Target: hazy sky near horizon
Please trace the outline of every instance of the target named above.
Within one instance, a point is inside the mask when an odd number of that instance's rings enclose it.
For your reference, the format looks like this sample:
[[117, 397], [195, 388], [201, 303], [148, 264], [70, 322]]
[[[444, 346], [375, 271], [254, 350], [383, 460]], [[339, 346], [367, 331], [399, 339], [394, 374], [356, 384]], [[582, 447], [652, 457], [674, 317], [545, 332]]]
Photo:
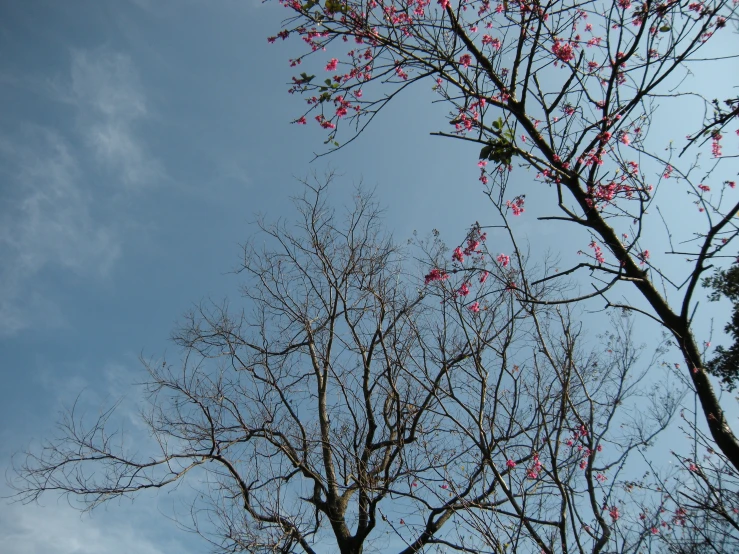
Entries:
[[[302, 192], [296, 178], [333, 168], [341, 175], [331, 195], [339, 207], [359, 181], [374, 189], [397, 241], [438, 228], [448, 243], [461, 240], [470, 224], [490, 214], [477, 182], [476, 152], [461, 143], [428, 136], [439, 127], [438, 111], [412, 92], [389, 106], [361, 138], [336, 155], [313, 160], [325, 137], [316, 126], [299, 127], [288, 123], [301, 114], [302, 103], [286, 93], [292, 73], [286, 61], [302, 46], [296, 41], [268, 45], [266, 37], [277, 33], [284, 10], [276, 2], [171, 0], [4, 1], [0, 6], [0, 215], [0, 419], [0, 460], [7, 469], [11, 454], [52, 435], [58, 412], [84, 391], [79, 407], [93, 413], [123, 396], [120, 417], [132, 434], [142, 433], [135, 416], [139, 399], [133, 384], [144, 378], [139, 358], [175, 352], [168, 335], [182, 313], [202, 299], [236, 297], [239, 279], [230, 272], [239, 262], [240, 244], [253, 233], [257, 213], [269, 219], [292, 217], [289, 198]], [[0, 539], [7, 554], [204, 552], [208, 545], [181, 532], [169, 518], [182, 490], [115, 504], [83, 517], [53, 496], [43, 497], [43, 506], [0, 503]], [[567, 240], [559, 232], [527, 237], [539, 246]]]

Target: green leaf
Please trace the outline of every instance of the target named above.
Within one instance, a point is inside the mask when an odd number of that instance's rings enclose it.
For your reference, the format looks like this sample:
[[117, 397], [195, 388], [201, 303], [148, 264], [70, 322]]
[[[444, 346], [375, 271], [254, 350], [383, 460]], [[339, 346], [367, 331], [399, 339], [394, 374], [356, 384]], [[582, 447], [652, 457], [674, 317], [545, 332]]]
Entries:
[[337, 13], [338, 12], [342, 13], [346, 13], [347, 9], [346, 5], [339, 0], [326, 0], [325, 7], [329, 12]]
[[489, 156], [493, 149], [493, 145], [492, 144], [488, 144], [482, 148], [480, 152], [479, 159], [488, 159]]
[[662, 33], [668, 32], [672, 29], [671, 28], [669, 25], [665, 24], [659, 28], [660, 32], [664, 32]]

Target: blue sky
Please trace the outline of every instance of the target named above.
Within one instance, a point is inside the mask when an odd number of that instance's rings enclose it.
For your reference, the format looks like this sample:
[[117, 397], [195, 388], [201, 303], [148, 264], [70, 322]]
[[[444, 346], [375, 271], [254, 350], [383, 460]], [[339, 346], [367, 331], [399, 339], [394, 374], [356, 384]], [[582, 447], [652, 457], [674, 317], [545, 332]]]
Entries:
[[[267, 45], [266, 37], [276, 33], [285, 10], [274, 2], [227, 0], [212, 2], [149, 0], [98, 0], [67, 2], [34, 0], [27, 2], [3, 2], [0, 8], [0, 213], [0, 367], [4, 386], [0, 389], [0, 459], [6, 468], [11, 454], [53, 431], [57, 412], [85, 389], [81, 406], [92, 412], [124, 395], [120, 418], [133, 435], [140, 431], [134, 416], [138, 400], [132, 384], [142, 378], [138, 355], [157, 356], [175, 350], [167, 338], [178, 317], [195, 301], [237, 295], [238, 278], [228, 272], [238, 264], [239, 246], [254, 230], [255, 213], [274, 218], [289, 215], [289, 196], [301, 192], [295, 177], [332, 167], [344, 175], [332, 197], [339, 205], [359, 180], [376, 189], [379, 201], [387, 206], [388, 223], [399, 242], [438, 227], [449, 243], [462, 238], [466, 228], [489, 213], [477, 186], [476, 152], [459, 143], [427, 136], [441, 120], [427, 103], [429, 91], [412, 91], [390, 106], [360, 139], [335, 156], [312, 160], [324, 137], [315, 127], [290, 126], [302, 105], [286, 93], [291, 72], [286, 62], [301, 45], [292, 42]], [[83, 518], [63, 501], [46, 496], [43, 507], [0, 504], [0, 535], [8, 554], [90, 552], [202, 552], [206, 546], [182, 533], [167, 518], [183, 491], [110, 506]], [[564, 240], [566, 234], [528, 237], [539, 245]]]
[[[311, 162], [323, 139], [315, 129], [289, 125], [302, 106], [286, 93], [291, 72], [286, 61], [297, 44], [267, 45], [266, 37], [277, 32], [284, 9], [275, 4], [252, 1], [191, 2], [97, 1], [3, 2], [0, 10], [0, 197], [0, 343], [3, 386], [0, 390], [0, 459], [7, 468], [11, 454], [52, 433], [58, 412], [84, 389], [83, 406], [92, 412], [125, 394], [123, 420], [135, 434], [136, 389], [130, 385], [143, 377], [138, 355], [157, 356], [174, 350], [167, 337], [180, 315], [201, 298], [236, 297], [238, 278], [228, 273], [238, 264], [239, 246], [252, 232], [256, 213], [275, 218], [289, 214], [289, 196], [301, 192], [296, 178], [332, 167], [344, 176], [333, 194], [339, 204], [360, 180], [375, 188], [398, 240], [435, 227], [457, 238], [470, 223], [485, 216], [473, 184], [476, 173], [474, 155], [465, 174], [454, 162], [464, 152], [460, 145], [427, 137], [432, 128], [421, 104], [409, 96], [386, 112], [366, 137], [340, 155]], [[8, 554], [90, 552], [201, 552], [206, 546], [181, 533], [163, 514], [172, 514], [172, 494], [116, 505], [83, 517], [50, 495], [43, 500], [44, 507], [0, 504], [0, 535]]]

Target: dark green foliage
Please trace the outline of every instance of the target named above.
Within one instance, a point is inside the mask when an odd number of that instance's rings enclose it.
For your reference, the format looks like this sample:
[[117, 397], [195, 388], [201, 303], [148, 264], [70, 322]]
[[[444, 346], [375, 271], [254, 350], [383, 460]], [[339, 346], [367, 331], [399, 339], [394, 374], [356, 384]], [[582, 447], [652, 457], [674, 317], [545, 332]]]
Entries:
[[706, 364], [706, 368], [712, 375], [721, 378], [722, 384], [730, 391], [734, 390], [739, 383], [739, 261], [727, 270], [718, 270], [714, 275], [703, 280], [703, 285], [714, 290], [708, 298], [712, 301], [716, 301], [725, 296], [732, 302], [733, 306], [731, 319], [723, 329], [733, 338], [733, 343], [728, 349], [721, 346], [716, 347], [716, 356]]
[[488, 142], [488, 144], [482, 148], [479, 158], [485, 160], [489, 160], [499, 164], [503, 164], [507, 166], [511, 165], [512, 158], [518, 154], [512, 141], [515, 137], [514, 133], [510, 128], [502, 131], [504, 123], [501, 117], [498, 120], [493, 122], [493, 128], [500, 132], [500, 137], [494, 139]]

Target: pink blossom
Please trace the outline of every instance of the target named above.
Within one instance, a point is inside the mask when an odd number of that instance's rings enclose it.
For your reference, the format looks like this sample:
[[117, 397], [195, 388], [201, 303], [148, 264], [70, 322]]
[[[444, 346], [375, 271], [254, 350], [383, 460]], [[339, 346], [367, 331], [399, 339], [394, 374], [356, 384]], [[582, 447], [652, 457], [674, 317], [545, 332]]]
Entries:
[[438, 281], [443, 281], [448, 279], [449, 275], [442, 270], [437, 268], [433, 268], [425, 277], [425, 284], [427, 285], [433, 282]]
[[335, 71], [337, 68], [338, 63], [338, 59], [334, 58], [332, 58], [326, 66], [326, 70], [329, 71]]
[[490, 272], [486, 271], [484, 272], [483, 272], [479, 279], [480, 284], [484, 284], [487, 279], [489, 275], [489, 273]]
[[699, 183], [698, 187], [701, 191], [705, 192], [709, 192], [710, 191], [710, 187], [708, 185], [700, 184]]
[[482, 40], [483, 45], [488, 45], [492, 46], [495, 50], [500, 50], [501, 46], [501, 42], [498, 38], [494, 38], [490, 35], [485, 34], [487, 35], [483, 35]]
[[522, 214], [525, 210], [524, 211], [525, 195], [519, 195], [512, 200], [506, 201], [506, 206], [512, 210], [514, 216], [518, 216]]
[[542, 469], [542, 465], [540, 461], [538, 453], [534, 453], [533, 458], [534, 462], [531, 467], [527, 471], [527, 477], [531, 479], [536, 479]]
[[570, 43], [563, 43], [557, 39], [553, 44], [552, 51], [556, 57], [563, 62], [567, 63], [571, 61], [575, 58], [574, 49]]
[[620, 514], [618, 508], [619, 507], [613, 506], [609, 509], [609, 514], [614, 522], [618, 520], [620, 516]]
[[453, 261], [456, 261], [460, 263], [464, 263], [464, 255], [462, 250], [461, 247], [457, 247], [454, 251], [452, 257]]
[[469, 54], [465, 54], [460, 57], [459, 61], [465, 68], [469, 67], [472, 61], [471, 55]]
[[457, 293], [460, 296], [465, 296], [469, 295], [470, 291], [468, 282], [464, 282], [458, 290]]
[[602, 250], [597, 243], [593, 240], [589, 245], [593, 250], [596, 261], [600, 264], [605, 263], [605, 258], [602, 252]]
[[478, 301], [473, 302], [468, 308], [472, 313], [476, 313], [480, 312], [480, 306]]
[[720, 133], [721, 132], [715, 131], [712, 136], [712, 155], [717, 158], [722, 156], [722, 150], [720, 142], [723, 137]]
[[510, 469], [512, 469], [516, 467], [516, 463], [512, 459], [508, 459], [506, 463], [506, 466]]
[[297, 124], [302, 125], [306, 125], [307, 123], [305, 116], [302, 116], [294, 122]]
[[500, 254], [497, 258], [497, 260], [503, 267], [507, 267], [510, 263], [510, 258], [509, 256], [504, 254]]

